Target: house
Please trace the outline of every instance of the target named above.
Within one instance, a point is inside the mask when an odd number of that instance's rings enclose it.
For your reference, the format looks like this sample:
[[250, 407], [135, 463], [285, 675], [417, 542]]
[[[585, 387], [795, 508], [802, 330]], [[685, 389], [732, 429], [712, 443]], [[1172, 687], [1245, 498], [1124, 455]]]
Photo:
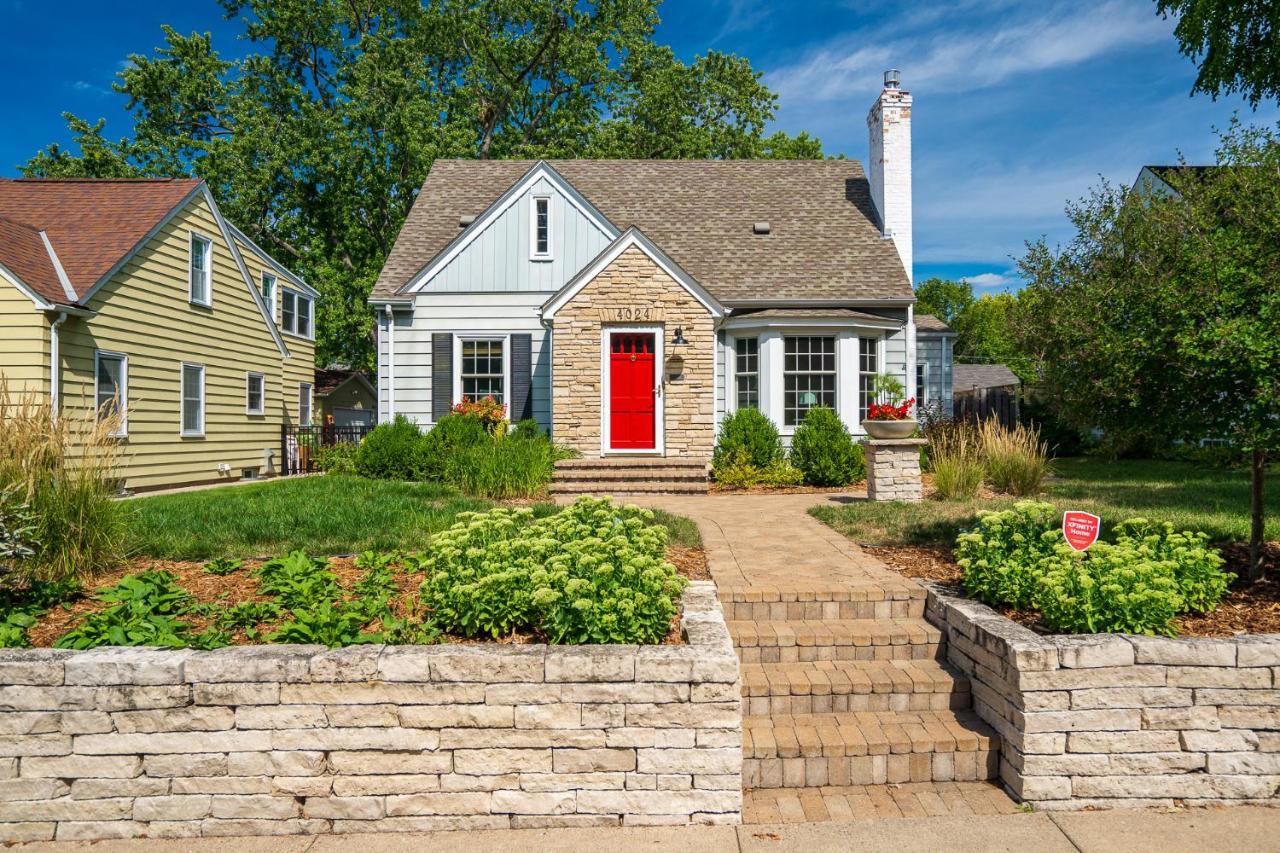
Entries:
[[953, 373], [953, 385], [955, 397], [971, 396], [980, 394], [1001, 393], [1016, 395], [1021, 385], [1020, 379], [1005, 364], [955, 364], [952, 369]]
[[937, 323], [921, 330], [912, 316], [911, 98], [891, 72], [867, 119], [872, 153], [869, 172], [856, 161], [435, 161], [371, 294], [378, 317], [378, 411], [382, 421], [403, 415], [429, 427], [463, 397], [493, 396], [507, 405], [510, 419], [534, 418], [558, 440], [591, 457], [709, 457], [725, 413], [751, 405], [769, 416], [788, 440], [810, 406], [830, 405], [857, 435], [876, 374], [896, 375], [913, 397], [923, 375], [940, 396], [949, 396], [949, 330]]
[[323, 423], [332, 423], [338, 427], [355, 426], [371, 426], [376, 423], [377, 393], [376, 388], [363, 371], [341, 368], [329, 368], [315, 370], [315, 391], [316, 403]]
[[309, 423], [313, 416], [315, 291], [222, 217], [205, 183], [195, 179], [99, 180], [63, 179], [4, 179], [0, 181], [0, 371], [12, 394], [31, 393], [47, 397], [64, 417], [88, 418], [119, 405], [125, 413], [118, 439], [125, 445], [119, 475], [124, 487], [135, 490], [270, 475], [278, 470], [283, 426]]
[[916, 396], [918, 409], [946, 417], [953, 415], [953, 352], [956, 333], [941, 319], [929, 314], [915, 314], [917, 356], [916, 363]]

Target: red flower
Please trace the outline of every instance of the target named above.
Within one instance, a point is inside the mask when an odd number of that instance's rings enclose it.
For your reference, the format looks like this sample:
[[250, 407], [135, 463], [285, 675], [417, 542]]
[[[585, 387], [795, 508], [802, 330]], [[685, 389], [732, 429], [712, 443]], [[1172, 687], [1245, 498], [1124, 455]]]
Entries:
[[915, 398], [910, 398], [899, 405], [873, 403], [868, 406], [867, 420], [908, 420], [911, 416], [910, 411], [916, 402]]

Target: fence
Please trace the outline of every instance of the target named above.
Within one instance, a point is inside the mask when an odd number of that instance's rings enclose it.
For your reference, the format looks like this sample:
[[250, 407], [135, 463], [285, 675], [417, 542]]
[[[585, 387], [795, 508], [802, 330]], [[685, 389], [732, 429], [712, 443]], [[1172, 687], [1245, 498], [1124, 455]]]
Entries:
[[340, 444], [358, 444], [374, 427], [370, 424], [358, 424], [340, 425], [326, 424], [305, 426], [293, 425], [283, 425], [281, 429], [281, 457], [280, 476], [286, 476], [316, 472], [317, 453], [322, 449]]
[[1015, 392], [999, 389], [974, 389], [969, 393], [955, 395], [953, 399], [954, 415], [956, 419], [968, 419], [981, 422], [993, 417], [997, 418], [1005, 427], [1012, 428], [1019, 422], [1019, 399]]

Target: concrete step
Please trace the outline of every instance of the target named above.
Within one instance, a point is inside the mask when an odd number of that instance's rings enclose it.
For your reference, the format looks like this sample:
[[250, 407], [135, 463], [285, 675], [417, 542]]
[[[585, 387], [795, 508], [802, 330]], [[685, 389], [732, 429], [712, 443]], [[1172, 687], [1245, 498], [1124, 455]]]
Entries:
[[628, 468], [596, 468], [556, 470], [553, 475], [554, 482], [617, 482], [659, 480], [670, 481], [674, 480], [707, 483], [706, 473], [699, 468], [660, 467], [634, 469]]
[[743, 663], [778, 663], [827, 660], [917, 660], [938, 658], [942, 641], [941, 631], [922, 619], [853, 619], [780, 621], [728, 620], [729, 631]]
[[789, 663], [742, 664], [743, 715], [759, 716], [865, 711], [964, 710], [971, 707], [970, 681], [937, 660], [825, 661]]
[[609, 457], [583, 457], [557, 460], [554, 465], [556, 471], [577, 471], [611, 469], [640, 470], [659, 468], [674, 468], [696, 470], [706, 473], [709, 461], [701, 458], [650, 456], [611, 456]]
[[997, 777], [999, 737], [971, 711], [939, 711], [842, 712], [829, 714], [752, 716], [744, 718], [743, 788], [769, 788], [888, 784], [941, 781], [978, 781]]
[[834, 585], [826, 588], [791, 589], [754, 586], [721, 588], [718, 593], [726, 618], [732, 620], [778, 621], [805, 620], [923, 618], [927, 592], [916, 584], [900, 586], [869, 581], [863, 584]]

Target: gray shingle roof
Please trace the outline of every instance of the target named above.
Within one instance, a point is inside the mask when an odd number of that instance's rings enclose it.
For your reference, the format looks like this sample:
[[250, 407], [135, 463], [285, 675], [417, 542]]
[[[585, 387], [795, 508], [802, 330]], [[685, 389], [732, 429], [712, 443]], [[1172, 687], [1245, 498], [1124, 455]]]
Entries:
[[[557, 160], [546, 161], [621, 231], [635, 225], [721, 302], [754, 300], [911, 298], [911, 286], [892, 241], [881, 237], [862, 166], [855, 161], [660, 161]], [[372, 291], [375, 297], [391, 297], [459, 234], [459, 216], [479, 215], [534, 165], [533, 161], [436, 160]], [[763, 220], [771, 223], [769, 235], [752, 234], [752, 224]]]
[[1005, 364], [964, 364], [956, 363], [953, 367], [953, 389], [958, 393], [975, 388], [988, 388], [1019, 385], [1020, 380]]
[[833, 308], [767, 308], [756, 310], [735, 311], [732, 316], [736, 319], [744, 318], [765, 319], [804, 319], [808, 318], [876, 321], [881, 323], [895, 319], [853, 309], [837, 307]]
[[926, 314], [914, 314], [915, 327], [920, 331], [935, 332], [948, 332], [952, 331], [948, 325], [934, 315]]

